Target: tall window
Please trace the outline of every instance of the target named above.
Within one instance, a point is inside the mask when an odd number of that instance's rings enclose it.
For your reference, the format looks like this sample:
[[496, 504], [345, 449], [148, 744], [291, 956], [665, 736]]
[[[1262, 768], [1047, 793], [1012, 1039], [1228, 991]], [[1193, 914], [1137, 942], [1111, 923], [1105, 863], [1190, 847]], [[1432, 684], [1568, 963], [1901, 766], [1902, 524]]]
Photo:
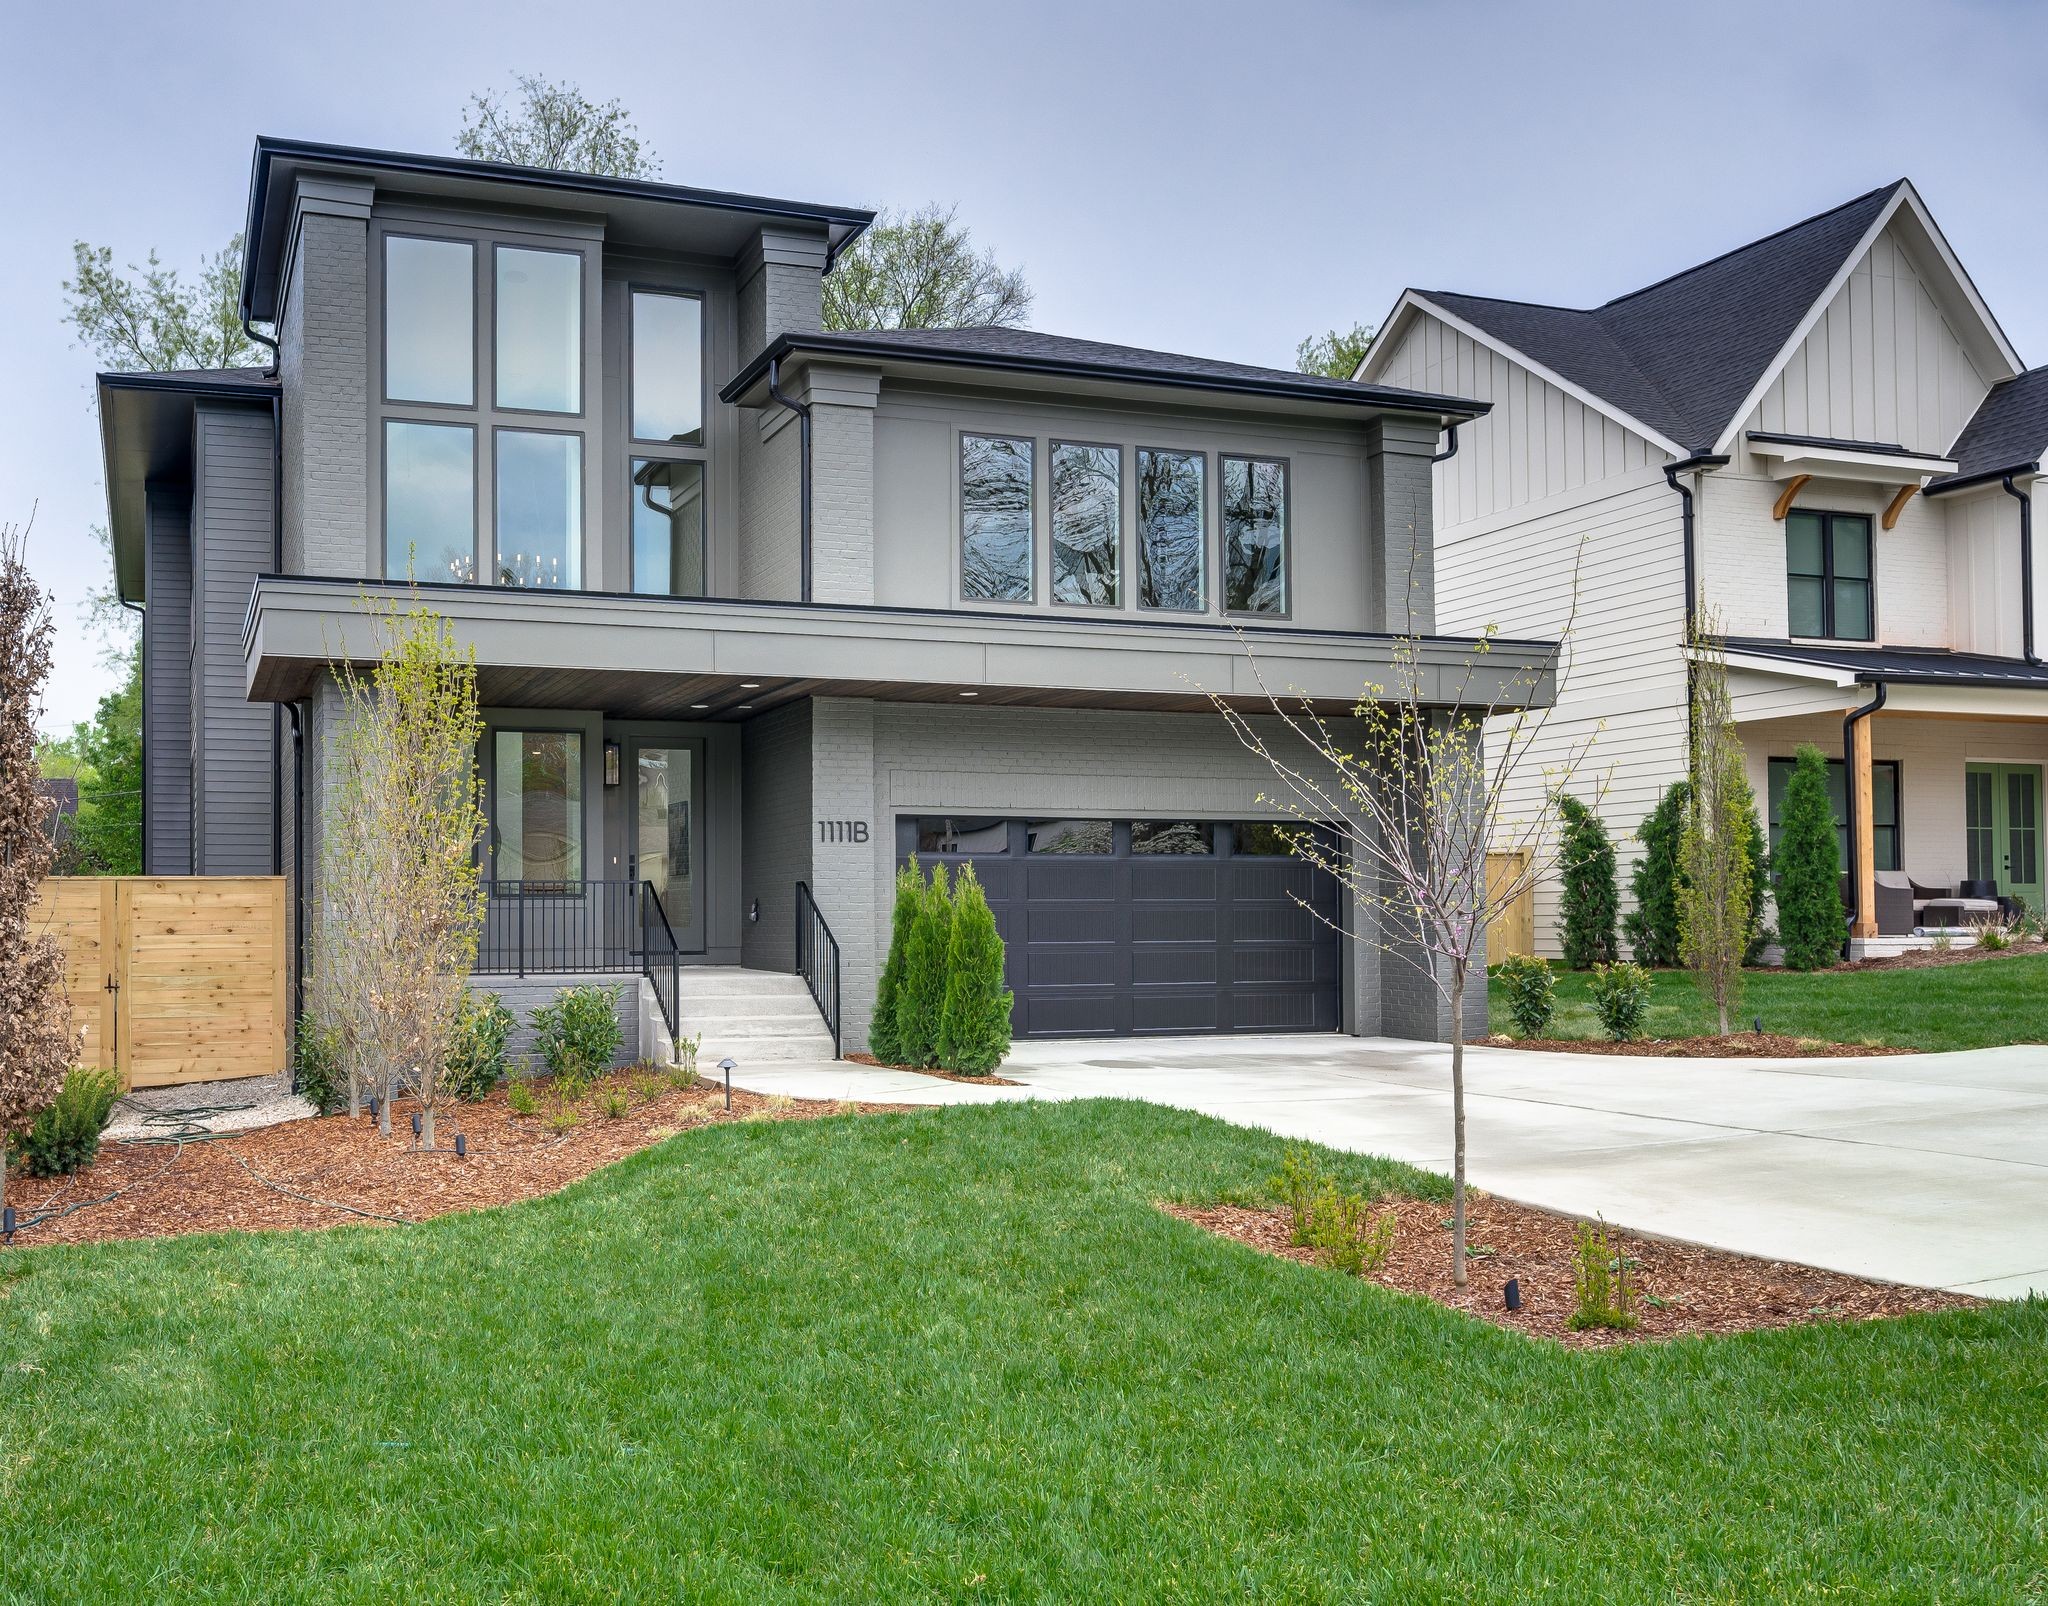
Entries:
[[495, 370], [496, 406], [505, 410], [577, 413], [581, 411], [582, 353], [582, 255], [572, 251], [532, 249], [500, 245], [495, 250]]
[[1873, 638], [1872, 553], [1871, 520], [1863, 515], [1794, 510], [1785, 518], [1790, 636], [1868, 641]]
[[493, 841], [493, 876], [498, 880], [559, 883], [581, 880], [583, 824], [583, 736], [577, 731], [498, 730], [494, 732], [491, 777]]
[[1122, 541], [1121, 448], [1054, 441], [1050, 449], [1050, 507], [1053, 602], [1114, 607], [1121, 603], [1120, 562]]
[[1027, 439], [965, 434], [961, 435], [961, 495], [962, 593], [973, 600], [1028, 600], [1032, 597], [1033, 555], [1033, 440]]
[[384, 426], [385, 534], [385, 572], [386, 578], [468, 583], [475, 579], [475, 428], [470, 425], [387, 419]]
[[577, 590], [581, 585], [582, 521], [582, 436], [574, 434], [514, 429], [496, 430], [496, 581], [505, 586]]
[[1225, 610], [1232, 613], [1281, 614], [1287, 613], [1288, 466], [1283, 460], [1227, 456], [1220, 458]]
[[385, 400], [470, 407], [475, 399], [474, 247], [466, 241], [390, 235], [384, 241], [384, 394]]
[[[1874, 869], [1894, 872], [1901, 869], [1900, 766], [1897, 760], [1874, 760], [1872, 766], [1872, 812]], [[1768, 828], [1771, 848], [1774, 853], [1779, 846], [1784, 795], [1796, 765], [1794, 759], [1773, 757], [1768, 762]], [[1828, 760], [1828, 785], [1830, 802], [1837, 833], [1840, 862], [1846, 872], [1849, 852], [1844, 763], [1838, 758]]]
[[1206, 609], [1206, 528], [1205, 453], [1141, 448], [1136, 452], [1139, 605], [1146, 608], [1198, 612]]
[[633, 453], [629, 458], [630, 589], [648, 595], [703, 596], [708, 592], [703, 324], [702, 302], [694, 295], [637, 289], [629, 295], [630, 337], [629, 411]]

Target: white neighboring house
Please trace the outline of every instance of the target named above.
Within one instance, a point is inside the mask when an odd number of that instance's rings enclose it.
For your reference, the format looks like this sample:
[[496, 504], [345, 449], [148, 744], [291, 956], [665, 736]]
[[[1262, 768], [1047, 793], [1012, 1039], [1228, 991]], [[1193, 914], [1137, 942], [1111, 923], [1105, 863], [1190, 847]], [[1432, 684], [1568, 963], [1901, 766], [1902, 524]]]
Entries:
[[[1902, 180], [1657, 283], [1587, 311], [1416, 289], [1401, 295], [1356, 378], [1485, 399], [1492, 412], [1456, 430], [1456, 452], [1435, 467], [1438, 628], [1547, 637], [1565, 623], [1575, 555], [1584, 539], [1574, 648], [1549, 740], [1562, 744], [1604, 720], [1590, 769], [1611, 773], [1603, 814], [1622, 851], [1624, 897], [1635, 828], [1684, 767], [1687, 599], [1716, 610], [1727, 637], [1733, 699], [1754, 785], [1772, 826], [1794, 749], [1810, 741], [1832, 755], [1855, 951], [1884, 952], [1917, 928], [1964, 924], [1991, 906], [1954, 900], [1998, 896], [2043, 908], [2043, 772], [2048, 763], [2048, 671], [2037, 657], [2041, 586], [2030, 549], [2032, 508], [2048, 434], [2048, 370], [2024, 367], [1910, 182]], [[1538, 950], [1555, 953], [1556, 885], [1538, 889]]]

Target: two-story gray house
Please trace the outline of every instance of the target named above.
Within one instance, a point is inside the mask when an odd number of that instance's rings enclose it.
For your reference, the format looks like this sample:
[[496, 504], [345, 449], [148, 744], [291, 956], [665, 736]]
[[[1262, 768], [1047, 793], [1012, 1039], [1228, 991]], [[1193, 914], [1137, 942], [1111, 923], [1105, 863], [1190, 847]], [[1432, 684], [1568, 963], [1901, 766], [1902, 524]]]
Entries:
[[[244, 314], [276, 335], [266, 370], [100, 376], [106, 471], [121, 596], [143, 604], [149, 873], [283, 873], [301, 931], [319, 918], [321, 805], [338, 702], [329, 662], [371, 652], [362, 596], [417, 596], [450, 619], [480, 666], [490, 905], [482, 968], [509, 992], [599, 965], [647, 971], [648, 1022], [767, 1057], [862, 1047], [886, 937], [894, 869], [909, 853], [975, 864], [1005, 932], [1020, 1035], [1304, 1031], [1440, 1035], [1445, 1011], [1404, 958], [1337, 935], [1375, 918], [1286, 852], [1261, 793], [1278, 789], [1206, 700], [1208, 688], [1258, 703], [1252, 666], [1342, 716], [1369, 683], [1392, 684], [1397, 635], [1423, 635], [1422, 661], [1469, 673], [1472, 643], [1433, 637], [1431, 459], [1483, 403], [1004, 329], [822, 333], [821, 284], [870, 213], [678, 186], [264, 138], [257, 142], [247, 210]], [[1547, 668], [1543, 643], [1494, 643], [1483, 668], [1502, 685]], [[679, 952], [681, 993], [657, 974]]]

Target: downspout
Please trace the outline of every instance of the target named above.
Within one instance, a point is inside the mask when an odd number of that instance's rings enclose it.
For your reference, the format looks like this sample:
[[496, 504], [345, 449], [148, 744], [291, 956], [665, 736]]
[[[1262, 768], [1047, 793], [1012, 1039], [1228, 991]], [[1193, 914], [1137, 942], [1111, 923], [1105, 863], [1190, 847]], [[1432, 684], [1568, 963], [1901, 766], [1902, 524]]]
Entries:
[[241, 321], [242, 331], [250, 342], [268, 347], [272, 358], [264, 373], [264, 378], [276, 378], [279, 370], [279, 345], [277, 339], [257, 332], [248, 313], [244, 311]]
[[1691, 486], [1680, 483], [1679, 474], [1723, 466], [1729, 462], [1729, 456], [1697, 453], [1689, 457], [1665, 464], [1663, 472], [1669, 486], [1678, 493], [1681, 501], [1685, 636], [1689, 645], [1693, 635], [1697, 610], [1697, 575], [1694, 492]]
[[779, 384], [779, 358], [771, 357], [768, 368], [768, 390], [773, 400], [796, 415], [799, 423], [800, 477], [799, 519], [800, 523], [800, 600], [807, 603], [812, 600], [812, 410], [808, 404], [796, 402], [782, 391]]
[[2023, 644], [2023, 656], [2028, 665], [2037, 665], [2040, 661], [2036, 654], [2034, 624], [2035, 603], [2033, 574], [2032, 527], [2032, 504], [2030, 491], [2022, 491], [2015, 484], [2015, 475], [2009, 472], [2000, 477], [2003, 489], [2020, 503], [2020, 541]]
[[1458, 435], [1459, 423], [1455, 421], [1446, 422], [1447, 442], [1444, 450], [1431, 458], [1432, 464], [1440, 464], [1454, 457], [1458, 450]]
[[293, 860], [293, 949], [294, 1028], [304, 1012], [305, 889], [304, 776], [303, 724], [300, 706], [296, 701], [282, 705], [290, 720], [292, 740], [294, 849]]
[[1861, 883], [1858, 860], [1857, 790], [1854, 771], [1854, 732], [1856, 725], [1873, 715], [1885, 706], [1888, 689], [1884, 681], [1875, 684], [1875, 694], [1870, 702], [1852, 710], [1844, 719], [1843, 751], [1845, 808], [1848, 847], [1847, 858], [1850, 898], [1848, 913], [1849, 934], [1853, 937], [1855, 924], [1861, 915]]

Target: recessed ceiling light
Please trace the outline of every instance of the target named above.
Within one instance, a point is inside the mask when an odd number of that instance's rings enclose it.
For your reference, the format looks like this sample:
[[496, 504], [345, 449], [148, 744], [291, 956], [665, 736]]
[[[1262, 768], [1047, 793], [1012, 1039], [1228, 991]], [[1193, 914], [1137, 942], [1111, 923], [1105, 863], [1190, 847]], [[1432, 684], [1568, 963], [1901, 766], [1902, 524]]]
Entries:
[[693, 711], [704, 711], [709, 709], [710, 705], [700, 703], [691, 705]]
[[752, 704], [744, 704], [738, 705], [737, 710], [742, 712], [751, 711]]
[[759, 689], [761, 683], [755, 682], [740, 683], [740, 689], [747, 690], [754, 690]]
[[958, 695], [964, 698], [972, 698], [978, 696], [978, 691], [972, 690], [961, 690]]

